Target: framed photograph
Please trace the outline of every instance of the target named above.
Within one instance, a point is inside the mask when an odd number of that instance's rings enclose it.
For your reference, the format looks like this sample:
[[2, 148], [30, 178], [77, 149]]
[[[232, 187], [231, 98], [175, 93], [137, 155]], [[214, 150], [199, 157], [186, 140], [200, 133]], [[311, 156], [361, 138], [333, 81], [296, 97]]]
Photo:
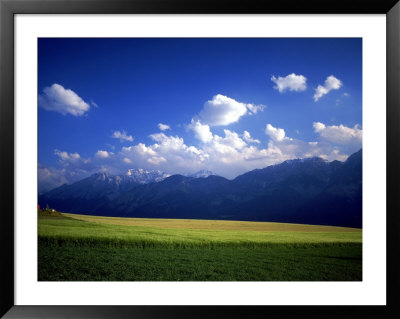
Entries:
[[1, 125], [3, 198], [2, 239], [1, 313], [6, 318], [48, 318], [213, 317], [264, 315], [275, 317], [312, 316], [342, 317], [367, 316], [390, 318], [400, 314], [396, 289], [399, 280], [396, 244], [399, 240], [395, 182], [399, 155], [396, 147], [399, 122], [399, 25], [400, 5], [395, 1], [350, 1], [346, 6], [330, 1], [318, 5], [311, 1], [289, 1], [284, 4], [249, 2], [215, 3], [171, 1], [34, 1], [29, 3], [18, 1], [1, 1]]

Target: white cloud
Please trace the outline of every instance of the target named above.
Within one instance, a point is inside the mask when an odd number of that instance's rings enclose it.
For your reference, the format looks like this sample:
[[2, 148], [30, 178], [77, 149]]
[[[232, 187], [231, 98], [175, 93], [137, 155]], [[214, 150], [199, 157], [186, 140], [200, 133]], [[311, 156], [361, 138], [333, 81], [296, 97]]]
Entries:
[[56, 149], [55, 148], [54, 153], [59, 159], [58, 162], [62, 167], [67, 168], [70, 174], [75, 175], [84, 176], [88, 172], [92, 171], [96, 167], [92, 162], [91, 158], [82, 158], [79, 153], [70, 153]]
[[[344, 161], [350, 153], [345, 153], [339, 148], [334, 146], [330, 143], [326, 141], [316, 142], [306, 142], [301, 140], [295, 139], [291, 139], [287, 138], [279, 142], [271, 140], [268, 145], [268, 150], [274, 150], [276, 163], [279, 163], [285, 160], [291, 159], [302, 158], [320, 157], [329, 161], [336, 160]], [[269, 158], [272, 159], [272, 156]]]
[[98, 108], [98, 104], [96, 103], [92, 100], [90, 100], [90, 104], [95, 107]]
[[69, 89], [66, 89], [62, 86], [56, 83], [55, 83], [49, 87], [45, 87], [42, 94], [39, 94], [38, 98], [38, 102], [39, 106], [46, 110], [58, 112], [64, 115], [69, 114], [76, 116], [81, 116], [88, 112], [91, 106], [87, 103], [73, 91]]
[[127, 133], [123, 131], [124, 132], [116, 131], [112, 134], [112, 136], [110, 137], [115, 138], [120, 140], [120, 142], [127, 141], [133, 142], [133, 137], [131, 135], [127, 135]]
[[313, 125], [315, 132], [317, 132], [317, 133], [321, 132], [326, 128], [325, 124], [324, 124], [320, 122], [314, 122]]
[[316, 102], [324, 95], [328, 94], [331, 90], [337, 90], [342, 86], [342, 82], [334, 76], [332, 75], [327, 77], [323, 86], [321, 85], [317, 85], [319, 86], [315, 89], [314, 100]]
[[169, 125], [164, 124], [160, 123], [158, 123], [158, 128], [162, 131], [169, 130], [171, 129]]
[[236, 150], [240, 150], [247, 146], [246, 142], [240, 138], [238, 134], [229, 130], [225, 129], [224, 131], [225, 137], [223, 138], [217, 135], [214, 136], [214, 146], [215, 146], [217, 150], [219, 149], [224, 151], [221, 152], [225, 152], [226, 149], [225, 146]]
[[201, 122], [210, 126], [225, 126], [234, 123], [238, 122], [241, 117], [247, 114], [255, 114], [259, 111], [263, 110], [266, 107], [263, 105], [258, 105], [242, 103], [223, 95], [219, 94], [214, 96], [212, 100], [207, 101], [199, 114], [199, 118]]
[[102, 159], [108, 158], [114, 153], [102, 150], [98, 150], [95, 154], [95, 157], [100, 158], [104, 158]]
[[125, 174], [127, 168], [158, 169], [170, 174], [183, 174], [192, 173], [201, 169], [207, 169], [227, 178], [233, 178], [248, 171], [258, 168], [263, 168], [289, 159], [314, 157], [318, 156], [327, 160], [345, 160], [347, 156], [358, 150], [361, 146], [362, 132], [358, 126], [351, 128], [343, 126], [328, 126], [320, 122], [313, 123], [314, 130], [318, 135], [318, 141], [304, 141], [287, 137], [284, 129], [267, 124], [264, 132], [270, 137], [267, 147], [263, 147], [246, 130], [242, 135], [227, 129], [223, 130], [223, 136], [213, 134], [209, 126], [193, 119], [191, 129], [200, 142], [198, 146], [186, 144], [183, 138], [179, 136], [169, 136], [162, 132], [149, 135], [153, 142], [147, 144], [141, 143], [122, 148], [114, 153], [100, 150], [91, 158], [85, 159], [78, 154], [55, 150], [55, 154], [59, 159], [60, 169], [41, 169], [41, 185], [58, 184], [84, 177], [99, 171], [106, 171], [112, 174]]
[[248, 109], [250, 115], [255, 114], [257, 114], [258, 111], [262, 111], [267, 107], [264, 105], [258, 105], [250, 104], [246, 104], [246, 106]]
[[163, 157], [162, 156], [158, 157], [154, 156], [155, 157], [148, 158], [147, 161], [151, 164], [158, 165], [163, 162], [166, 162], [166, 159]]
[[253, 139], [248, 131], [244, 131], [243, 135], [242, 135], [244, 140], [249, 143], [258, 143], [259, 145], [260, 141], [257, 139]]
[[273, 87], [276, 89], [281, 93], [285, 92], [286, 90], [300, 92], [306, 90], [307, 86], [306, 85], [307, 78], [302, 75], [296, 75], [295, 73], [291, 73], [293, 74], [290, 74], [285, 77], [280, 77], [280, 76], [277, 78], [274, 76], [271, 77], [271, 81], [273, 81], [276, 85]]
[[160, 143], [164, 146], [171, 150], [176, 150], [181, 149], [184, 144], [184, 139], [177, 136], [173, 137], [174, 136], [168, 136], [163, 133], [157, 133], [155, 134], [151, 134], [150, 137], [151, 138], [155, 141]]
[[55, 149], [54, 153], [61, 159], [59, 160], [68, 161], [75, 161], [80, 159], [80, 155], [77, 153], [70, 153], [63, 151], [61, 151], [57, 149]]
[[188, 126], [188, 128], [194, 131], [195, 135], [195, 137], [204, 143], [210, 142], [213, 138], [209, 125], [205, 124], [203, 126], [199, 120], [195, 121], [193, 118]]
[[126, 148], [125, 147], [122, 149], [127, 150], [129, 150], [129, 152], [132, 148], [136, 152], [141, 155], [148, 155], [153, 156], [157, 154], [151, 147], [146, 147], [146, 145], [142, 143], [140, 143], [136, 145], [135, 146]]
[[291, 138], [286, 137], [286, 134], [284, 129], [280, 128], [276, 128], [271, 125], [272, 124], [267, 124], [265, 129], [265, 133], [273, 140], [279, 142], [286, 140], [288, 140]]
[[123, 158], [123, 162], [127, 164], [131, 164], [132, 162], [129, 158], [125, 157]]
[[342, 125], [336, 126], [335, 125], [331, 126], [327, 126], [320, 122], [313, 122], [314, 132], [318, 133], [321, 139], [335, 144], [343, 145], [349, 147], [353, 151], [357, 151], [362, 145], [362, 129], [360, 129], [359, 125], [355, 125], [353, 128]]
[[142, 143], [129, 147], [124, 147], [120, 154], [123, 158], [127, 158], [137, 167], [147, 169], [152, 169], [156, 168], [164, 171], [168, 173], [191, 173], [202, 168], [201, 164], [207, 156], [203, 151], [193, 146], [189, 146], [185, 144], [183, 138], [176, 136], [168, 136], [163, 133], [156, 133], [149, 136], [155, 143], [150, 145], [146, 145]]

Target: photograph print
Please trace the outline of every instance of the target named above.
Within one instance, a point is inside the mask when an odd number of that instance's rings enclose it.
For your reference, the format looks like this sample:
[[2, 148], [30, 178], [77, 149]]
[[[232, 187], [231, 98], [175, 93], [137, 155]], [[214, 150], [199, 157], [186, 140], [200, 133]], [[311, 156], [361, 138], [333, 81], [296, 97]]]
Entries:
[[362, 281], [362, 38], [38, 38], [38, 281]]

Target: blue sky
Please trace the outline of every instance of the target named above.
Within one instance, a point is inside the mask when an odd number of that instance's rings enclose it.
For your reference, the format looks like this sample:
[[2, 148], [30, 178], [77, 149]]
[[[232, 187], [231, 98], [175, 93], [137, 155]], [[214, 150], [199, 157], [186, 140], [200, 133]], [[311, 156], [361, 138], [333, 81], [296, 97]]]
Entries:
[[344, 160], [353, 152], [361, 148], [362, 136], [362, 40], [349, 38], [300, 39], [220, 39], [145, 39], [46, 39], [39, 39], [38, 75], [39, 185], [49, 188], [80, 179], [98, 171], [108, 171], [114, 174], [123, 174], [130, 168], [159, 169], [168, 173], [188, 173], [207, 168], [229, 179], [252, 169], [260, 168], [292, 158], [318, 156], [331, 160]]

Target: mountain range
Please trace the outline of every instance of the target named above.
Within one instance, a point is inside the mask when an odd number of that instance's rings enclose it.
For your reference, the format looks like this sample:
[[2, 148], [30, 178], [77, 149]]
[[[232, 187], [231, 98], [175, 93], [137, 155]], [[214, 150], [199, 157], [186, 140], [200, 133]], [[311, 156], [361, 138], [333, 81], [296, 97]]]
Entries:
[[[188, 176], [178, 175], [167, 176], [161, 172], [139, 171], [132, 171], [130, 175], [110, 175], [106, 173], [99, 173], [72, 184], [59, 187], [39, 196], [39, 205], [43, 206], [47, 205], [63, 212], [109, 216], [159, 218], [223, 219], [230, 220], [264, 221], [362, 227], [362, 149], [348, 157], [345, 162], [335, 161], [329, 162], [317, 157], [313, 158], [289, 160], [282, 163], [251, 171], [230, 180], [208, 171], [202, 171]], [[144, 174], [146, 178], [138, 178]]]

